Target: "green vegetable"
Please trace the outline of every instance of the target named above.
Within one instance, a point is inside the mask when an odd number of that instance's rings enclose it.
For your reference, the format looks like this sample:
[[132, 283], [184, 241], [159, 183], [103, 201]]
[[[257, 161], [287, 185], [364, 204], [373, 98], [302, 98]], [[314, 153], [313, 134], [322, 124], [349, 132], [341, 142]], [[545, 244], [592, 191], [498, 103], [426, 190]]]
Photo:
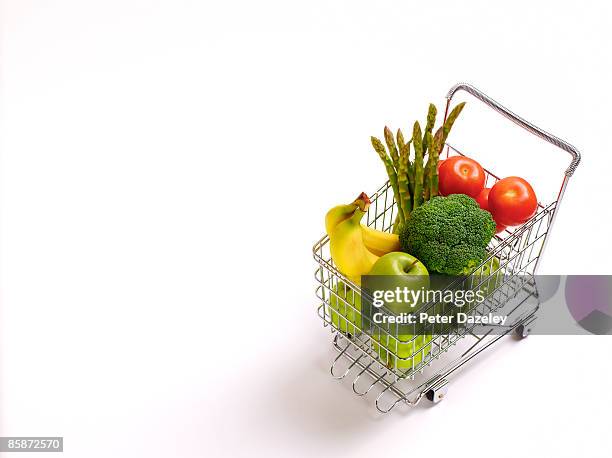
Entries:
[[414, 182], [413, 205], [413, 210], [420, 206], [423, 201], [423, 177], [424, 173], [423, 160], [423, 155], [422, 134], [420, 125], [417, 120], [414, 124], [412, 143], [415, 151], [414, 170]]
[[[411, 211], [438, 194], [438, 182], [437, 165], [440, 152], [453, 124], [463, 109], [464, 103], [460, 103], [453, 109], [442, 126], [432, 136], [437, 110], [433, 104], [429, 105], [427, 119], [424, 132], [417, 121], [414, 125], [412, 137], [407, 143], [400, 128], [395, 137], [390, 129], [385, 125], [384, 132], [384, 138], [387, 148], [377, 137], [371, 137], [372, 144], [385, 166], [393, 192], [398, 211], [393, 226], [393, 232], [397, 233], [401, 225], [409, 218]], [[411, 143], [415, 153], [414, 162], [410, 158], [410, 147]]]
[[407, 149], [407, 153], [406, 157], [407, 163], [407, 169], [409, 189], [411, 196], [415, 195], [414, 194], [414, 163], [410, 161], [410, 147], [412, 143], [412, 139], [410, 139], [405, 145]]
[[[397, 143], [400, 155], [400, 165], [402, 160], [401, 158], [404, 147], [406, 150], [405, 159], [405, 163], [407, 174], [407, 179], [409, 187], [410, 192], [411, 196], [413, 192], [410, 181], [410, 169], [411, 165], [410, 158], [410, 146], [412, 139], [407, 142], [405, 140], [403, 133], [399, 127], [396, 135], [397, 139]], [[408, 210], [408, 214], [411, 209], [411, 206]]]
[[454, 123], [463, 109], [466, 102], [462, 102], [455, 106], [448, 116], [442, 127], [443, 131], [443, 134], [441, 143], [440, 148], [443, 146], [447, 139], [451, 129]]
[[393, 165], [396, 171], [399, 169], [399, 156], [398, 149], [395, 142], [393, 135], [390, 129], [386, 125], [384, 128], [384, 136], [391, 158], [393, 162]]
[[[431, 138], [430, 143], [427, 147], [429, 154], [427, 165], [429, 179], [427, 180], [425, 188], [425, 200], [438, 195], [438, 169], [439, 155], [447, 139], [451, 129], [454, 123], [465, 106], [464, 101], [453, 108], [442, 126], [437, 130], [435, 135]], [[427, 143], [427, 137], [423, 140]], [[430, 135], [433, 130], [429, 130]], [[425, 135], [427, 136], [427, 131]]]
[[433, 138], [432, 143], [433, 141], [432, 147], [430, 152], [430, 156], [432, 159], [432, 163], [430, 173], [431, 173], [430, 186], [430, 198], [437, 196], [439, 193], [438, 186], [439, 182], [438, 169], [439, 158], [439, 154], [442, 149], [443, 145], [442, 141], [443, 133], [443, 128], [441, 127], [436, 133]]
[[406, 145], [403, 133], [399, 127], [396, 134], [398, 149], [401, 155], [402, 148]]
[[[433, 138], [430, 131], [426, 131], [424, 135], [424, 149], [428, 149], [430, 151], [427, 162], [425, 167], [424, 176], [424, 201], [428, 201], [430, 199], [431, 195], [432, 170], [435, 157], [433, 153]], [[437, 160], [436, 162], [436, 168], [437, 166]]]
[[409, 219], [401, 228], [399, 236], [402, 251], [409, 253], [419, 259], [427, 268], [431, 272], [453, 275], [467, 275], [488, 256], [486, 248], [495, 233], [496, 226], [490, 213], [481, 209], [474, 199], [461, 193], [445, 197], [435, 196], [421, 206], [413, 210]]
[[437, 109], [434, 104], [430, 103], [428, 111], [427, 120], [422, 141], [423, 143], [423, 151], [424, 155], [428, 152], [428, 147], [426, 138], [428, 133], [431, 134], [434, 126], [437, 113]]
[[390, 183], [394, 193], [394, 197], [398, 208], [398, 214], [400, 219], [400, 223], [403, 224], [405, 220], [400, 195], [397, 175], [392, 161], [387, 154], [384, 146], [380, 140], [375, 137], [371, 137], [371, 142], [374, 149], [376, 151], [383, 162], [386, 168]]
[[411, 201], [411, 194], [409, 190], [408, 173], [408, 165], [409, 145], [403, 143], [400, 149], [399, 168], [398, 173], [397, 171], [400, 197], [402, 202], [402, 207], [404, 215], [404, 220], [408, 220], [412, 206]]

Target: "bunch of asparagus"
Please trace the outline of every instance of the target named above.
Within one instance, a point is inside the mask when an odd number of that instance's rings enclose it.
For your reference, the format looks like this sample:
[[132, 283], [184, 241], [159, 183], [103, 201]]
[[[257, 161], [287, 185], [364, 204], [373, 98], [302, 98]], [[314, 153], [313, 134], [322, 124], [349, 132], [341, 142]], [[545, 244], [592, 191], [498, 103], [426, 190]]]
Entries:
[[[390, 129], [386, 125], [383, 132], [387, 150], [379, 138], [371, 137], [372, 144], [385, 166], [393, 192], [398, 211], [394, 232], [398, 231], [400, 226], [409, 218], [411, 211], [438, 194], [438, 160], [453, 124], [463, 109], [465, 101], [454, 107], [441, 127], [432, 135], [437, 113], [436, 106], [430, 103], [424, 133], [418, 121], [414, 122], [412, 138], [406, 142], [402, 130], [398, 129], [395, 137]], [[412, 159], [410, 153], [411, 145], [415, 153]]]

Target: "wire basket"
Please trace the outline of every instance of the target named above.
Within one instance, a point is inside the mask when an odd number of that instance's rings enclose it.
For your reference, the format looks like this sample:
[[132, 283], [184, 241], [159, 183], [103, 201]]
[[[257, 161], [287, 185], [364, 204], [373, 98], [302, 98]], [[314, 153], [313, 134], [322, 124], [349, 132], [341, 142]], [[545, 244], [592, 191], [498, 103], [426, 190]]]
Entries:
[[[447, 113], [453, 95], [460, 90], [465, 91], [533, 134], [571, 154], [573, 159], [565, 174], [557, 199], [549, 204], [539, 203], [535, 215], [521, 226], [505, 230], [494, 237], [488, 247], [489, 257], [473, 270], [479, 274], [461, 277], [451, 288], [459, 286], [462, 290], [475, 290], [486, 286], [486, 299], [465, 310], [471, 316], [504, 312], [511, 324], [493, 325], [484, 329], [475, 325], [466, 325], [450, 333], [447, 325], [433, 323], [410, 334], [399, 333], [396, 325], [373, 324], [361, 311], [363, 290], [339, 272], [331, 257], [328, 235], [322, 238], [313, 246], [313, 255], [319, 266], [315, 272], [316, 294], [320, 302], [318, 313], [325, 326], [331, 330], [334, 348], [339, 351], [330, 368], [333, 377], [343, 379], [352, 373], [354, 393], [363, 396], [377, 389], [376, 408], [385, 414], [399, 403], [415, 405], [425, 396], [436, 403], [445, 396], [449, 376], [474, 357], [504, 336], [513, 332], [523, 338], [529, 333], [529, 325], [536, 319], [539, 302], [534, 277], [559, 205], [568, 181], [580, 162], [580, 155], [574, 147], [527, 122], [470, 85], [458, 83], [447, 94]], [[391, 232], [397, 211], [391, 187], [388, 182], [372, 194], [365, 224], [378, 230]], [[446, 143], [440, 159], [462, 154], [458, 149]], [[486, 187], [492, 187], [500, 178], [486, 169]], [[421, 311], [432, 311], [441, 304], [432, 302], [422, 306]]]

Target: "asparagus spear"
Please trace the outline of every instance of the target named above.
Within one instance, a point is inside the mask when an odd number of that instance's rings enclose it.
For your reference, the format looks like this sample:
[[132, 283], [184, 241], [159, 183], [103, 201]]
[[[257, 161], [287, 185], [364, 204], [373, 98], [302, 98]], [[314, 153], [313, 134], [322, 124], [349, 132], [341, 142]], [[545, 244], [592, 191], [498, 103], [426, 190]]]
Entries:
[[405, 145], [405, 140], [403, 134], [403, 133], [399, 127], [396, 134], [398, 148], [400, 155], [400, 159], [401, 157], [401, 153], [402, 149]]
[[427, 153], [429, 146], [427, 143], [426, 138], [428, 131], [431, 135], [434, 126], [437, 113], [437, 109], [435, 105], [430, 103], [428, 111], [427, 120], [425, 129], [423, 137], [423, 156]]
[[394, 193], [394, 197], [398, 208], [398, 214], [400, 218], [400, 223], [404, 223], [404, 215], [401, 202], [398, 183], [398, 178], [391, 159], [389, 157], [382, 142], [378, 138], [371, 136], [371, 142], [373, 147], [383, 162], [385, 166], [390, 182], [392, 188]]
[[431, 189], [432, 177], [434, 161], [434, 155], [433, 138], [431, 132], [426, 131], [424, 135], [425, 142], [423, 150], [428, 149], [429, 151], [427, 162], [425, 167], [424, 174], [423, 197], [424, 201], [428, 201], [431, 196]]
[[409, 192], [414, 200], [414, 163], [410, 159], [410, 146], [412, 143], [412, 138], [405, 144], [407, 151], [406, 157], [407, 169], [408, 182], [409, 188]]
[[384, 132], [384, 137], [396, 172], [399, 168], [399, 156], [398, 152], [393, 135], [390, 129], [385, 125]]
[[408, 164], [409, 146], [403, 142], [401, 142], [398, 176], [398, 182], [401, 201], [404, 214], [404, 220], [408, 220], [412, 206], [411, 203], [411, 196], [409, 191], [408, 178]]
[[444, 123], [443, 128], [443, 135], [441, 144], [440, 149], [442, 148], [447, 139], [451, 129], [454, 123], [464, 107], [466, 102], [462, 102], [455, 106], [449, 115]]
[[441, 150], [443, 145], [442, 141], [443, 133], [443, 127], [440, 127], [433, 138], [430, 153], [432, 160], [431, 170], [430, 191], [430, 198], [438, 195], [438, 182], [439, 184], [438, 170], [439, 154]]
[[[406, 148], [405, 160], [406, 166], [406, 170], [408, 186], [410, 194], [412, 195], [413, 189], [413, 184], [410, 177], [410, 171], [412, 164], [410, 160], [410, 144], [412, 143], [412, 139], [410, 139], [406, 142], [402, 131], [398, 128], [397, 135], [397, 140], [398, 146], [400, 153], [400, 161], [402, 160], [401, 157], [402, 149]], [[412, 207], [408, 207], [408, 214]]]
[[[400, 157], [399, 162], [399, 167], [397, 171], [397, 179], [400, 190], [402, 202], [402, 208], [404, 211], [404, 219], [407, 220], [412, 208], [410, 193], [410, 186], [408, 174], [408, 166], [410, 151], [410, 140], [407, 145], [402, 130], [398, 128], [395, 136], [397, 139], [397, 149], [398, 147]], [[397, 217], [393, 226], [393, 232], [397, 232], [399, 221]], [[405, 186], [401, 183], [405, 180]]]
[[464, 101], [453, 108], [451, 112], [448, 116], [442, 127], [438, 129], [432, 141], [432, 145], [430, 148], [431, 165], [429, 159], [427, 164], [430, 164], [429, 172], [431, 176], [429, 184], [430, 188], [429, 194], [429, 198], [439, 195], [438, 184], [439, 184], [438, 169], [439, 155], [441, 152], [452, 127], [465, 105]]
[[423, 158], [422, 135], [420, 124], [416, 121], [414, 125], [412, 142], [415, 151], [414, 170], [414, 184], [413, 205], [413, 209], [416, 209], [423, 201]]

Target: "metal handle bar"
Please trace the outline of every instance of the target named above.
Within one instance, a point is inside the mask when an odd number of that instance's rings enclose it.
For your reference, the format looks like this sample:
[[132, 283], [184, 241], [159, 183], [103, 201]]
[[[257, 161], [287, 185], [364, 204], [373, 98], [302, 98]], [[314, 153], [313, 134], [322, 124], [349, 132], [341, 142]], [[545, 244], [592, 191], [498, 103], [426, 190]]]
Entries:
[[572, 156], [572, 160], [569, 166], [565, 172], [566, 177], [572, 176], [580, 162], [581, 158], [580, 152], [573, 146], [565, 141], [539, 128], [516, 114], [471, 85], [466, 83], [458, 83], [450, 89], [447, 95], [447, 111], [451, 100], [455, 93], [461, 90], [467, 92], [485, 104], [505, 117], [529, 132], [563, 150], [567, 152]]

